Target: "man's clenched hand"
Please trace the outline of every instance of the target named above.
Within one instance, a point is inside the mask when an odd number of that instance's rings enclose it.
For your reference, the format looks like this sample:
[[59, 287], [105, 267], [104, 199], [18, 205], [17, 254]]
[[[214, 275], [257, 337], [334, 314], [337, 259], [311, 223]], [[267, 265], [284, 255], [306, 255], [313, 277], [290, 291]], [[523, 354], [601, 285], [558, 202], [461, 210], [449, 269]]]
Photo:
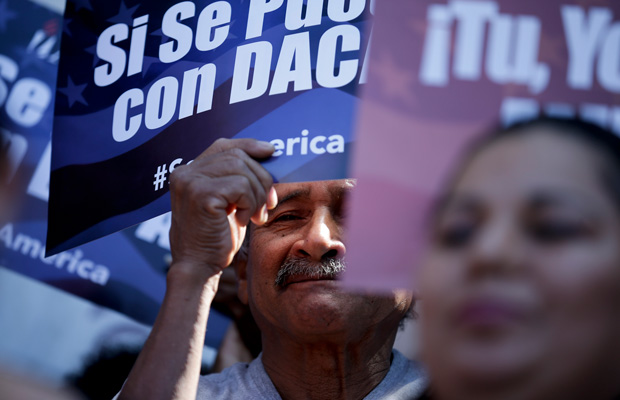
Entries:
[[170, 238], [173, 261], [171, 271], [176, 268], [184, 268], [203, 282], [229, 265], [242, 244], [249, 221], [262, 225], [267, 219], [267, 210], [276, 206], [277, 200], [271, 175], [256, 161], [270, 156], [275, 151], [271, 144], [251, 139], [219, 139], [190, 164], [176, 168], [170, 179], [170, 187], [172, 210], [172, 219]]

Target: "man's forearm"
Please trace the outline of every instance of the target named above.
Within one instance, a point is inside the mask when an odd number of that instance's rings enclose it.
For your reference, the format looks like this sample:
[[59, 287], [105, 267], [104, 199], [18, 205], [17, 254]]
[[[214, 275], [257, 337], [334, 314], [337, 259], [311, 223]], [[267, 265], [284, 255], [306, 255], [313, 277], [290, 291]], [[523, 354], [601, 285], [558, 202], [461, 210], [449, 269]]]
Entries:
[[152, 331], [125, 384], [118, 400], [147, 399], [151, 400], [162, 399], [194, 399], [196, 395], [209, 310], [217, 289], [220, 273], [205, 280], [185, 272], [183, 266], [173, 266], [168, 274], [166, 294]]

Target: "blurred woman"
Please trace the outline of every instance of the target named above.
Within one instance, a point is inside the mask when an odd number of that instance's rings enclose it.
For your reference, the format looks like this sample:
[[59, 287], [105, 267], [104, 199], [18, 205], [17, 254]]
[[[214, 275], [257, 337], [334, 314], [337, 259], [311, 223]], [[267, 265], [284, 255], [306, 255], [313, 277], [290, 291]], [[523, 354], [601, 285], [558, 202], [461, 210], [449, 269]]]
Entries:
[[491, 135], [478, 144], [463, 165], [439, 204], [433, 222], [431, 245], [420, 275], [422, 351], [432, 379], [430, 397], [438, 400], [467, 399], [535, 400], [540, 399], [612, 399], [620, 394], [620, 139], [611, 133], [592, 125], [576, 121], [538, 119]]

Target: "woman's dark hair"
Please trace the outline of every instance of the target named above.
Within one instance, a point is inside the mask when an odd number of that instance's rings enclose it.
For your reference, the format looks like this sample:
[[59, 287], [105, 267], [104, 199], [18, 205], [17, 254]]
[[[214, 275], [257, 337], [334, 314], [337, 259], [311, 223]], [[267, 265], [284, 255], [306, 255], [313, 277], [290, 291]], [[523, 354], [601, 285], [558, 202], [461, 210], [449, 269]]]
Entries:
[[534, 129], [544, 129], [549, 133], [575, 140], [587, 146], [601, 156], [602, 176], [604, 186], [609, 192], [616, 204], [620, 205], [620, 137], [611, 131], [594, 124], [578, 119], [570, 118], [539, 117], [535, 119], [517, 123], [505, 128], [496, 129], [480, 138], [467, 152], [467, 157], [461, 165], [467, 165], [478, 153], [494, 143], [504, 139], [523, 136], [531, 134]]

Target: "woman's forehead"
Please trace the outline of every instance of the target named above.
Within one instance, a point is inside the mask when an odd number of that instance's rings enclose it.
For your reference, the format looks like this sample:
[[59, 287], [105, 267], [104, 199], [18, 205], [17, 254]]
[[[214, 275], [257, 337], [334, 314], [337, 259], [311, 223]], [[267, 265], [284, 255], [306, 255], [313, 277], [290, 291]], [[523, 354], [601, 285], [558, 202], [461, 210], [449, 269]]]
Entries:
[[[579, 140], [555, 134], [551, 131], [537, 128], [530, 133], [518, 136], [508, 137], [497, 140], [479, 151], [463, 169], [459, 182], [467, 181], [474, 175], [492, 180], [512, 178], [536, 180], [541, 179], [563, 179], [571, 177], [575, 178], [598, 179], [598, 170], [601, 166], [600, 157], [592, 147]], [[507, 179], [504, 183], [507, 187], [515, 183]]]
[[456, 196], [493, 198], [511, 201], [556, 193], [569, 196], [572, 192], [575, 196], [586, 198], [593, 193], [600, 195], [604, 192], [600, 171], [602, 161], [591, 147], [581, 141], [544, 131], [533, 131], [529, 134], [504, 138], [490, 144], [479, 151], [464, 167], [448, 194], [448, 200]]

